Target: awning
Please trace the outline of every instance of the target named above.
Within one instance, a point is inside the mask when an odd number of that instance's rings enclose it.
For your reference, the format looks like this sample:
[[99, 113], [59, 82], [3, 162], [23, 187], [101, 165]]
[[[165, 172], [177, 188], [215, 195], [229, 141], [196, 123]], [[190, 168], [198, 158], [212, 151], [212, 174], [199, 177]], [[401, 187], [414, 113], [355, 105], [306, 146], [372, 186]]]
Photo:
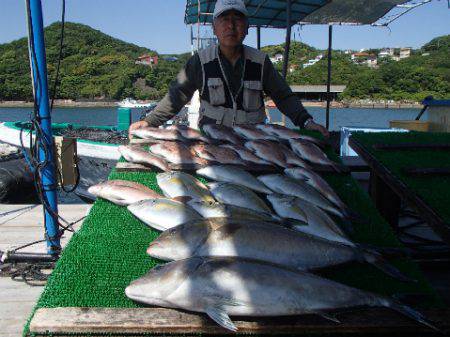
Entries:
[[[255, 26], [277, 28], [287, 28], [286, 5], [286, 1], [282, 0], [244, 0], [249, 14], [249, 22], [250, 26]], [[216, 0], [187, 0], [185, 14], [185, 24], [193, 24], [198, 22], [201, 24], [212, 23], [212, 15]], [[291, 21], [293, 25], [324, 5], [330, 2], [330, 0], [291, 0]], [[198, 7], [200, 2], [200, 12]]]

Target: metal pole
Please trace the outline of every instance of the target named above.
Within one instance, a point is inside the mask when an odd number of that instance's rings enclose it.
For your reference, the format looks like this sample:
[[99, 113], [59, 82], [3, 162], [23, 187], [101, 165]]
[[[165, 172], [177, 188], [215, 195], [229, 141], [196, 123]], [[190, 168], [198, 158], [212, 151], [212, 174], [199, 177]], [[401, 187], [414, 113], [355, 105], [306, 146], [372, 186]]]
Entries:
[[[289, 58], [290, 43], [291, 37], [291, 0], [287, 0], [286, 3], [286, 32], [285, 47], [284, 52], [283, 67], [283, 71], [282, 75], [285, 80], [287, 75], [287, 70]], [[282, 125], [286, 125], [286, 118], [284, 114], [282, 114]]]
[[58, 211], [57, 206], [56, 179], [53, 146], [53, 141], [51, 125], [51, 119], [49, 107], [48, 85], [47, 78], [46, 55], [45, 48], [41, 0], [28, 0], [31, 25], [32, 36], [30, 36], [32, 49], [29, 55], [36, 55], [31, 58], [31, 64], [35, 87], [35, 100], [38, 108], [40, 120], [40, 125], [43, 135], [42, 139], [37, 140], [39, 143], [39, 160], [47, 164], [40, 169], [40, 175], [42, 179], [42, 185], [44, 197], [44, 204], [46, 200], [50, 210], [44, 207], [45, 225], [47, 237], [47, 249], [49, 254], [58, 254], [61, 249], [58, 230], [57, 215]]
[[260, 50], [261, 48], [261, 27], [259, 26], [256, 27], [257, 37], [257, 49]]
[[332, 50], [332, 25], [329, 25], [329, 34], [328, 49], [328, 53], [327, 57], [328, 61], [328, 65], [327, 84], [327, 95], [326, 116], [326, 125], [327, 131], [329, 128], [329, 119], [330, 105], [330, 101], [331, 97], [330, 96], [331, 76], [331, 70]]

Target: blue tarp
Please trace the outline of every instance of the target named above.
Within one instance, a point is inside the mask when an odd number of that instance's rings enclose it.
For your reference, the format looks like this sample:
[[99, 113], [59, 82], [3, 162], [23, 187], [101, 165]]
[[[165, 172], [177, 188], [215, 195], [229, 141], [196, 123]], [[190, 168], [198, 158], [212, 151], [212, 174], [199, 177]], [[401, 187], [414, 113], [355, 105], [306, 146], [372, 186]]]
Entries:
[[[282, 0], [244, 0], [249, 14], [249, 22], [251, 26], [256, 26], [278, 28], [287, 28], [286, 15], [286, 1]], [[212, 23], [212, 14], [216, 0], [187, 0], [185, 15], [185, 24], [193, 24], [199, 21], [201, 24]], [[331, 0], [291, 0], [291, 22], [294, 24], [300, 21], [308, 15], [331, 1]], [[200, 14], [199, 16], [198, 3], [200, 3]]]

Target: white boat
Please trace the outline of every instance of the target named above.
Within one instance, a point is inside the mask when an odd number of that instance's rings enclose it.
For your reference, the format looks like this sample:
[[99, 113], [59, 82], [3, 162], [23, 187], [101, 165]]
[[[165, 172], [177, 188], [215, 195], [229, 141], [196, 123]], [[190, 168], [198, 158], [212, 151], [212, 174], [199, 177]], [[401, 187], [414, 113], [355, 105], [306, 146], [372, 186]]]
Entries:
[[145, 103], [141, 103], [131, 98], [127, 98], [118, 103], [119, 108], [120, 107], [127, 108], [148, 108], [156, 106], [157, 103], [153, 102]]

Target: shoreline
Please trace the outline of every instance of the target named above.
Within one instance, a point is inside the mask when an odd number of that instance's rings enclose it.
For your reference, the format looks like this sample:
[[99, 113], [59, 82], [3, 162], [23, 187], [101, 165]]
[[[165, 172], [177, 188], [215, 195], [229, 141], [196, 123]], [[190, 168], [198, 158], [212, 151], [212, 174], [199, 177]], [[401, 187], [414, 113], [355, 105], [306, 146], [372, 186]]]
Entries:
[[[373, 108], [390, 109], [415, 108], [419, 109], [422, 108], [422, 104], [418, 103], [390, 102], [369, 102], [365, 101], [343, 102], [332, 101], [330, 105], [331, 108]], [[111, 101], [107, 102], [99, 101], [83, 101], [61, 100], [55, 100], [54, 107], [61, 108], [106, 108], [119, 107], [117, 102]], [[0, 101], [0, 108], [29, 108], [33, 107], [33, 102], [19, 101]], [[302, 101], [303, 105], [306, 107], [313, 107], [326, 108], [326, 102]], [[270, 108], [272, 108], [272, 106], [265, 105]]]

